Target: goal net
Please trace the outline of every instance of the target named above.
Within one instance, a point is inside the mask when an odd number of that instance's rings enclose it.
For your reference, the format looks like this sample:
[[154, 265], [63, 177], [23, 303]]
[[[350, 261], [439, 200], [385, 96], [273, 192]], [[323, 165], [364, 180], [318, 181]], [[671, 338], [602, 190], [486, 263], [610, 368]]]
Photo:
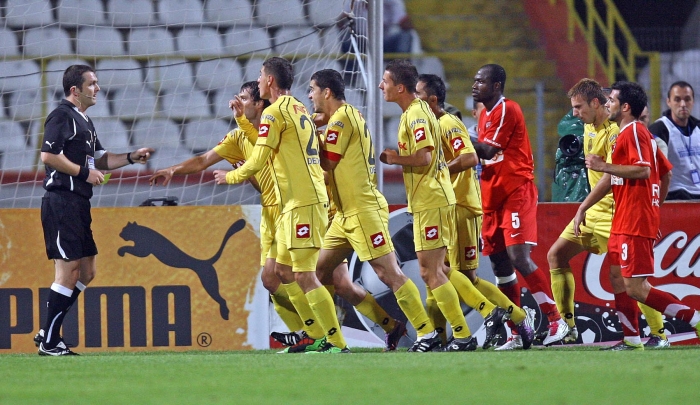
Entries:
[[[307, 93], [310, 76], [317, 70], [331, 68], [341, 71], [347, 80], [347, 100], [366, 112], [368, 83], [361, 71], [366, 64], [367, 20], [359, 17], [351, 24], [337, 23], [342, 12], [367, 0], [192, 0], [7, 0], [0, 2], [0, 88], [2, 107], [0, 111], [0, 208], [39, 207], [43, 193], [42, 182], [45, 174], [39, 151], [42, 142], [44, 118], [63, 99], [62, 74], [68, 65], [79, 63], [95, 67], [100, 87], [97, 104], [86, 111], [93, 120], [101, 143], [109, 152], [122, 153], [148, 146], [157, 150], [147, 165], [133, 165], [112, 172], [109, 182], [94, 189], [93, 206], [135, 206], [154, 198], [175, 197], [180, 205], [258, 204], [258, 195], [251, 185], [215, 186], [211, 172], [216, 168], [232, 168], [225, 160], [200, 174], [176, 177], [169, 186], [149, 186], [148, 179], [154, 170], [173, 165], [212, 148], [235, 126], [228, 104], [244, 82], [257, 80], [262, 63], [269, 56], [282, 56], [294, 62], [295, 78], [292, 94], [311, 108]], [[352, 45], [349, 37], [352, 28], [357, 46]]]

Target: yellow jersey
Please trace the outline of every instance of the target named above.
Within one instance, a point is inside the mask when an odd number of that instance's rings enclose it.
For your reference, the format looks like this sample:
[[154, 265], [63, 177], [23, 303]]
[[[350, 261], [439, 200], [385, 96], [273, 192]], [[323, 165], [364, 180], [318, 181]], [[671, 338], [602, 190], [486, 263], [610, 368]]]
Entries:
[[[244, 117], [236, 120], [240, 127], [229, 132], [213, 149], [218, 155], [232, 164], [234, 168], [241, 167], [250, 156], [255, 142], [257, 138], [257, 129]], [[274, 189], [274, 185], [270, 171], [270, 168], [267, 166], [254, 175], [261, 191], [261, 206], [273, 206], [278, 204]]]
[[407, 211], [412, 212], [418, 212], [448, 206], [456, 203], [455, 194], [450, 181], [449, 173], [441, 146], [441, 134], [439, 122], [427, 103], [421, 99], [415, 98], [401, 116], [398, 131], [398, 152], [400, 156], [409, 156], [423, 148], [432, 148], [430, 165], [417, 167], [403, 166], [403, 176], [408, 204]]
[[338, 162], [336, 168], [329, 173], [329, 182], [332, 198], [337, 208], [337, 214], [342, 217], [355, 215], [360, 212], [377, 210], [388, 206], [387, 201], [376, 187], [377, 182], [375, 170], [375, 153], [370, 132], [364, 118], [356, 108], [348, 104], [344, 104], [329, 118], [324, 137], [323, 152], [328, 159]]
[[[619, 133], [619, 126], [613, 121], [607, 120], [597, 127], [587, 123], [584, 127], [584, 151], [585, 155], [595, 154], [604, 158], [606, 162], [612, 163], [612, 153], [615, 142]], [[612, 216], [613, 199], [612, 190], [607, 195], [589, 209], [587, 214], [596, 214], [604, 216]], [[589, 184], [592, 190], [603, 176], [602, 172], [587, 170]]]
[[[459, 155], [472, 153], [476, 152], [468, 133], [467, 129], [459, 118], [449, 113], [444, 113], [439, 119], [442, 136], [442, 147], [446, 162], [450, 162], [458, 157]], [[481, 192], [475, 167], [451, 175], [451, 180], [455, 195], [457, 204], [466, 208], [473, 214], [477, 216], [483, 214], [481, 200]]]
[[283, 95], [263, 111], [256, 144], [272, 148], [272, 168], [271, 173], [275, 186], [275, 192], [281, 205], [281, 213], [285, 213], [295, 208], [321, 203], [327, 204], [328, 200], [323, 177], [323, 172], [320, 166], [319, 147], [318, 140], [316, 136], [316, 127], [304, 105], [293, 97], [288, 95]]

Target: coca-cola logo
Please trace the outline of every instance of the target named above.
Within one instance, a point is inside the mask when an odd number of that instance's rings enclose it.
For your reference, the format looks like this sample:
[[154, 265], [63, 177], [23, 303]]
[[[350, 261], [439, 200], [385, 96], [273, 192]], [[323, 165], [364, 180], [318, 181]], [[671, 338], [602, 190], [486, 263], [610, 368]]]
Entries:
[[[700, 296], [700, 279], [700, 261], [697, 256], [700, 249], [700, 234], [690, 239], [686, 232], [678, 230], [668, 234], [659, 241], [654, 248], [654, 276], [648, 280], [652, 285], [660, 290], [670, 293], [681, 299], [691, 296]], [[585, 286], [590, 295], [601, 300], [608, 301], [614, 300], [614, 295], [604, 287], [603, 281], [608, 279], [609, 269], [603, 267], [605, 255], [589, 254], [586, 259], [583, 275]]]

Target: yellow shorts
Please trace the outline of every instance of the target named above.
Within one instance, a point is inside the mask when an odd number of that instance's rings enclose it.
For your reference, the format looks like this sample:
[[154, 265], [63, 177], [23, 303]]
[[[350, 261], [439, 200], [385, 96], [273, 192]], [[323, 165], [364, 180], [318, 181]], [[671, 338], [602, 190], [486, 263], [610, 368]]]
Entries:
[[[291, 265], [294, 272], [307, 271], [315, 271], [318, 252], [322, 245], [322, 241], [326, 231], [328, 218], [326, 204], [322, 203], [295, 208], [282, 214], [276, 234], [277, 250], [276, 262], [286, 265]], [[315, 250], [315, 255], [311, 253]]]
[[585, 220], [586, 224], [580, 226], [581, 236], [575, 236], [573, 230], [573, 219], [565, 228], [560, 235], [560, 237], [567, 240], [580, 245], [586, 250], [595, 254], [600, 254], [608, 252], [608, 241], [612, 224], [612, 217], [609, 215], [589, 215], [587, 212]]
[[413, 213], [414, 220], [413, 224], [414, 242], [416, 252], [435, 249], [443, 247], [450, 247], [454, 238], [454, 225], [456, 220], [455, 213], [455, 205], [447, 206]]
[[353, 249], [361, 261], [367, 261], [381, 257], [393, 251], [393, 244], [390, 237], [388, 223], [388, 208], [373, 211], [363, 212], [347, 217], [335, 216], [324, 238], [323, 249]]
[[448, 260], [452, 269], [458, 271], [473, 270], [478, 268], [479, 262], [479, 250], [482, 215], [475, 215], [468, 208], [458, 205], [455, 206], [456, 218], [456, 228], [455, 232], [456, 238], [453, 239], [453, 246], [448, 251]]
[[267, 258], [276, 258], [276, 248], [272, 249], [275, 239], [277, 224], [280, 218], [279, 209], [278, 204], [273, 206], [263, 206], [261, 213], [260, 231], [261, 251], [261, 266], [264, 266]]

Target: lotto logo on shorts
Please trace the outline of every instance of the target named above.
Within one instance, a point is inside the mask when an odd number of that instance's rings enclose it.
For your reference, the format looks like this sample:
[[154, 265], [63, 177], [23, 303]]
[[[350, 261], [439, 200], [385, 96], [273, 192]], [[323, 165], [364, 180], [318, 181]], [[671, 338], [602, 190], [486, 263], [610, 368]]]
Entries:
[[438, 227], [436, 226], [425, 227], [425, 234], [426, 240], [437, 240], [439, 237]]
[[310, 228], [309, 224], [297, 224], [296, 227], [296, 237], [299, 238], [309, 238], [310, 236]]
[[415, 142], [419, 142], [425, 140], [426, 138], [425, 131], [423, 127], [415, 129], [414, 132], [414, 134]]
[[384, 237], [382, 232], [380, 232], [370, 236], [371, 241], [374, 248], [377, 248], [381, 246], [385, 245], [386, 241]]
[[457, 137], [453, 139], [452, 138], [451, 142], [453, 149], [456, 152], [464, 148], [466, 146], [465, 145], [461, 138]]
[[476, 258], [476, 252], [477, 254], [476, 246], [468, 246], [470, 247], [465, 247], [465, 259], [468, 260], [472, 260]]
[[260, 124], [259, 129], [259, 137], [267, 137], [269, 132], [270, 125], [268, 124]]
[[337, 132], [339, 131], [328, 131], [326, 138], [326, 143], [333, 144], [335, 145], [337, 142], [339, 133]]

